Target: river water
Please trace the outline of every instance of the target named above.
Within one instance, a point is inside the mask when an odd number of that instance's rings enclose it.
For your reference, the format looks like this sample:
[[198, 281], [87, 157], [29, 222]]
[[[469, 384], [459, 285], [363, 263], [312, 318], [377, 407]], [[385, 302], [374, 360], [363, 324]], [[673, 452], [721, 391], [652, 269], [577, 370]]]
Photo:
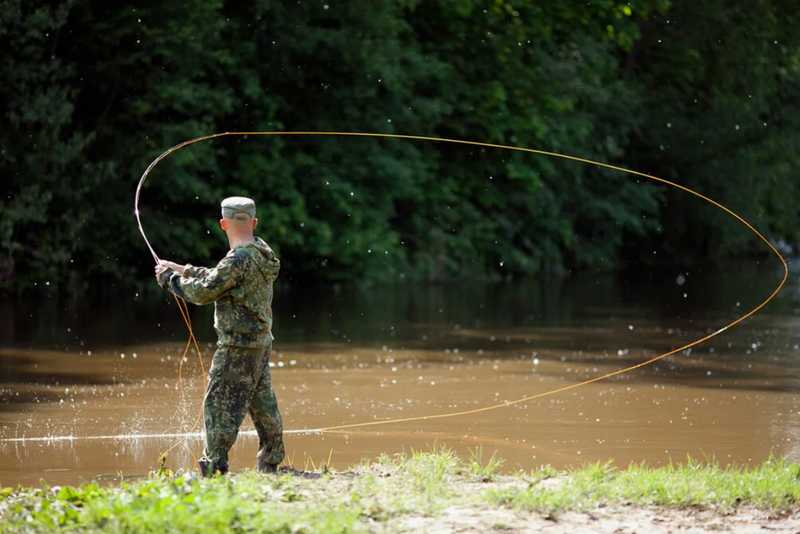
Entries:
[[[504, 470], [532, 469], [545, 463], [561, 468], [610, 459], [621, 467], [635, 461], [656, 465], [693, 458], [740, 464], [760, 462], [773, 453], [800, 462], [800, 287], [791, 279], [781, 295], [760, 314], [687, 353], [677, 354], [646, 368], [544, 398], [473, 415], [362, 428], [345, 433], [305, 433], [298, 430], [381, 419], [445, 413], [496, 404], [567, 385], [647, 359], [713, 331], [759, 303], [782, 276], [773, 260], [686, 272], [675, 269], [637, 275], [583, 274], [566, 279], [495, 284], [414, 285], [368, 288], [310, 288], [276, 292], [272, 376], [286, 430], [287, 463], [306, 469], [328, 463], [339, 469], [382, 455], [447, 445], [466, 459], [480, 451], [484, 460], [494, 452], [505, 460]], [[156, 468], [164, 450], [169, 468], [193, 468], [202, 447], [198, 418], [205, 380], [197, 355], [190, 351], [181, 365], [187, 336], [174, 303], [168, 298], [149, 298], [128, 294], [98, 302], [46, 298], [0, 302], [0, 485], [110, 481], [139, 478]], [[253, 467], [257, 441], [248, 418], [231, 453], [232, 470]], [[208, 367], [214, 344], [211, 307], [192, 308], [193, 321], [203, 349], [203, 367]]]

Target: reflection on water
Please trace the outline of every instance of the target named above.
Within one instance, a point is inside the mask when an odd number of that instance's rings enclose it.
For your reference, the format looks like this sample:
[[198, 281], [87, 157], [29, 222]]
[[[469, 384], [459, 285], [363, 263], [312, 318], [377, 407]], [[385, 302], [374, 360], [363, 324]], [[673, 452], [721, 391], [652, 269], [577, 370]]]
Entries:
[[[643, 360], [712, 331], [756, 304], [775, 284], [779, 274], [771, 267], [739, 267], [727, 273], [650, 273], [638, 280], [593, 275], [546, 283], [312, 290], [277, 294], [273, 378], [286, 428], [287, 461], [301, 467], [330, 461], [339, 468], [386, 453], [447, 444], [466, 456], [477, 447], [507, 459], [507, 469], [529, 469], [545, 463], [561, 467], [595, 461], [662, 463], [691, 456], [738, 463], [761, 461], [772, 452], [800, 461], [800, 404], [797, 399], [800, 352], [797, 285], [792, 285], [759, 316], [695, 349], [634, 372], [546, 398], [473, 415], [320, 434], [297, 431], [339, 424], [467, 410], [559, 387]], [[103, 304], [44, 300], [0, 303], [0, 484], [70, 483], [90, 479], [110, 480], [142, 476], [157, 466], [160, 453], [174, 444], [167, 458], [170, 467], [193, 467], [201, 446], [199, 413], [204, 381], [196, 356], [190, 353], [181, 366], [185, 337], [177, 310], [168, 299], [144, 300], [133, 294]], [[253, 465], [257, 442], [248, 420], [231, 456], [234, 470]], [[193, 310], [195, 324], [203, 344], [206, 367], [213, 349], [209, 307]]]

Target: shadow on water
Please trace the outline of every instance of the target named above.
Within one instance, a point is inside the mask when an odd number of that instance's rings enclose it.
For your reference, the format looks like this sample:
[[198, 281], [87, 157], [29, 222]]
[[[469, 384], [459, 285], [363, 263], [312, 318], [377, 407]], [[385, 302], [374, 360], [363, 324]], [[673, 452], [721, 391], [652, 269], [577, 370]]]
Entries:
[[57, 371], [48, 366], [41, 364], [37, 358], [2, 354], [3, 372], [0, 376], [0, 384], [57, 385], [61, 386], [78, 385], [106, 385], [119, 384], [120, 380], [112, 376], [100, 375], [96, 373], [82, 373], [83, 370], [76, 366], [72, 366], [72, 370], [68, 372]]

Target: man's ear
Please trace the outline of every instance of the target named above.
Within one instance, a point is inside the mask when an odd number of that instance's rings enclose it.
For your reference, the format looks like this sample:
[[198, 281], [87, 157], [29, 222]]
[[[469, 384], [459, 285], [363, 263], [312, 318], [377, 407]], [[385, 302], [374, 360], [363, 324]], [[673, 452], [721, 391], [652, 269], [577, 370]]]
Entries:
[[252, 229], [254, 230], [256, 228], [258, 221], [258, 219], [257, 218], [253, 218], [252, 223]]
[[228, 227], [228, 222], [226, 219], [222, 218], [219, 220], [219, 224], [220, 228], [224, 231], [227, 231]]

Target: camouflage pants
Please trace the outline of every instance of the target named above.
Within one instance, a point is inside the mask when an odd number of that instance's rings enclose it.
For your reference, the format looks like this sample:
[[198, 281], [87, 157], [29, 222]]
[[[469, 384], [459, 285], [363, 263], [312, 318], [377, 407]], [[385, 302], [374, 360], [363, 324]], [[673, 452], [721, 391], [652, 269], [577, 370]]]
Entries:
[[270, 464], [279, 464], [284, 458], [284, 446], [282, 436], [282, 423], [275, 394], [272, 389], [269, 363], [270, 345], [262, 348], [247, 348], [228, 346], [219, 346], [214, 354], [209, 374], [209, 381], [204, 400], [204, 415], [206, 438], [205, 450], [200, 462], [203, 474], [210, 474], [217, 470], [223, 473], [228, 471], [228, 453], [235, 441], [246, 413], [250, 414], [259, 438], [259, 449], [257, 457], [257, 467], [262, 471]]

